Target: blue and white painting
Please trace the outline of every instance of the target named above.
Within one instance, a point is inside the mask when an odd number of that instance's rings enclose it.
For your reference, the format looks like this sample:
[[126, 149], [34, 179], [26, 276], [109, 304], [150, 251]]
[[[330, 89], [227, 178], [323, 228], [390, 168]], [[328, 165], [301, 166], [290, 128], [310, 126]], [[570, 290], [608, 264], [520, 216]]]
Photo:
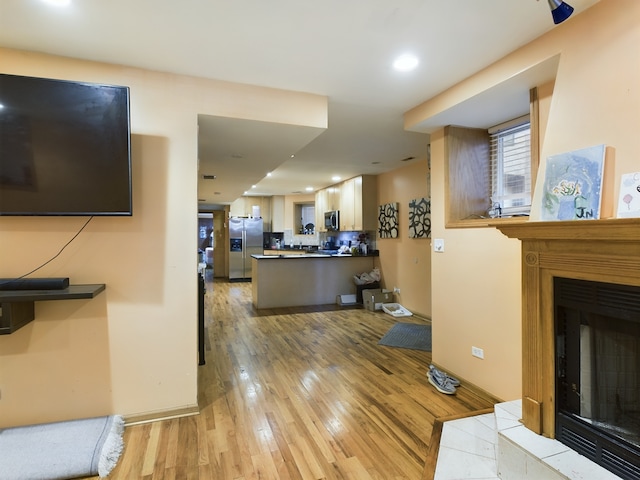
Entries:
[[583, 149], [551, 156], [547, 159], [541, 209], [541, 220], [571, 220], [594, 219], [600, 218], [601, 197], [605, 155], [605, 145], [599, 145]]

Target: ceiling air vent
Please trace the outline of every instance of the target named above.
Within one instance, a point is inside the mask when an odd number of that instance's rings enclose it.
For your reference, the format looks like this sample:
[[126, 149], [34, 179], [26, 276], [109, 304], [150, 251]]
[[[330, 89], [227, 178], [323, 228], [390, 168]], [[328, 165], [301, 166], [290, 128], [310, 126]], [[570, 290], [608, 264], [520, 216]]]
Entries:
[[203, 179], [208, 180], [214, 180], [218, 177], [215, 175], [209, 175], [205, 174], [204, 176], [203, 174]]

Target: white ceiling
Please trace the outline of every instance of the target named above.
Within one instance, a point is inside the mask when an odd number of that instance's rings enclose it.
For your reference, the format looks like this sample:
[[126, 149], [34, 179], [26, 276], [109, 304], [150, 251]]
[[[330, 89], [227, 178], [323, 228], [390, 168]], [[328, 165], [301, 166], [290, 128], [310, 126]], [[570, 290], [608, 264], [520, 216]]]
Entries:
[[[200, 174], [217, 175], [215, 180], [201, 180], [198, 195], [207, 205], [229, 203], [246, 191], [259, 195], [289, 194], [302, 191], [308, 186], [318, 189], [333, 184], [332, 175], [348, 178], [359, 174], [376, 174], [398, 168], [406, 158], [425, 159], [428, 134], [403, 131], [403, 113], [555, 27], [546, 0], [325, 0], [313, 2], [306, 0], [75, 0], [65, 9], [48, 6], [40, 0], [0, 0], [0, 46], [41, 52], [176, 73], [324, 95], [329, 98], [329, 127], [323, 134], [317, 129], [200, 115], [199, 152]], [[415, 72], [401, 74], [392, 70], [391, 64], [395, 56], [409, 51], [421, 60]], [[577, 14], [599, 0], [568, 0]], [[428, 132], [433, 125], [424, 124], [421, 131]], [[267, 166], [273, 176], [265, 178]]]

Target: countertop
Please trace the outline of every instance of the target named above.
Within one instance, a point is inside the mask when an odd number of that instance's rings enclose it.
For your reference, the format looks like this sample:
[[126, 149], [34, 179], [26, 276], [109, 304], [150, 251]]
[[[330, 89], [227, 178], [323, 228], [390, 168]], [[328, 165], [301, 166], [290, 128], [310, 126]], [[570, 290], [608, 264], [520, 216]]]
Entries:
[[285, 253], [283, 253], [276, 255], [251, 255], [251, 257], [258, 260], [265, 259], [286, 259], [325, 258], [349, 258], [353, 257], [355, 258], [376, 257], [380, 256], [376, 253], [369, 253], [366, 255], [338, 254], [309, 253], [299, 254], [301, 253], [293, 253], [289, 254]]
[[379, 250], [370, 250], [366, 255], [346, 253], [338, 253], [338, 249], [331, 250], [315, 247], [317, 246], [303, 246], [302, 248], [294, 247], [295, 248], [286, 247], [282, 247], [278, 249], [264, 249], [265, 254], [268, 250], [269, 254], [261, 255], [251, 255], [257, 258], [268, 257], [282, 258], [297, 257], [308, 258], [329, 257], [333, 256], [348, 257], [354, 256], [359, 257], [375, 257], [379, 256]]

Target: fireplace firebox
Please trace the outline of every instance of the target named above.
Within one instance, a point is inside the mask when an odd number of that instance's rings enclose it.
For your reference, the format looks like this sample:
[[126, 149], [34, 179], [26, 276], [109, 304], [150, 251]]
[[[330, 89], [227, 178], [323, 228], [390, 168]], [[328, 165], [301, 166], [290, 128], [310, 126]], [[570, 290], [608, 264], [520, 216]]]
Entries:
[[640, 480], [640, 287], [565, 278], [554, 278], [556, 377], [556, 439], [624, 479]]

